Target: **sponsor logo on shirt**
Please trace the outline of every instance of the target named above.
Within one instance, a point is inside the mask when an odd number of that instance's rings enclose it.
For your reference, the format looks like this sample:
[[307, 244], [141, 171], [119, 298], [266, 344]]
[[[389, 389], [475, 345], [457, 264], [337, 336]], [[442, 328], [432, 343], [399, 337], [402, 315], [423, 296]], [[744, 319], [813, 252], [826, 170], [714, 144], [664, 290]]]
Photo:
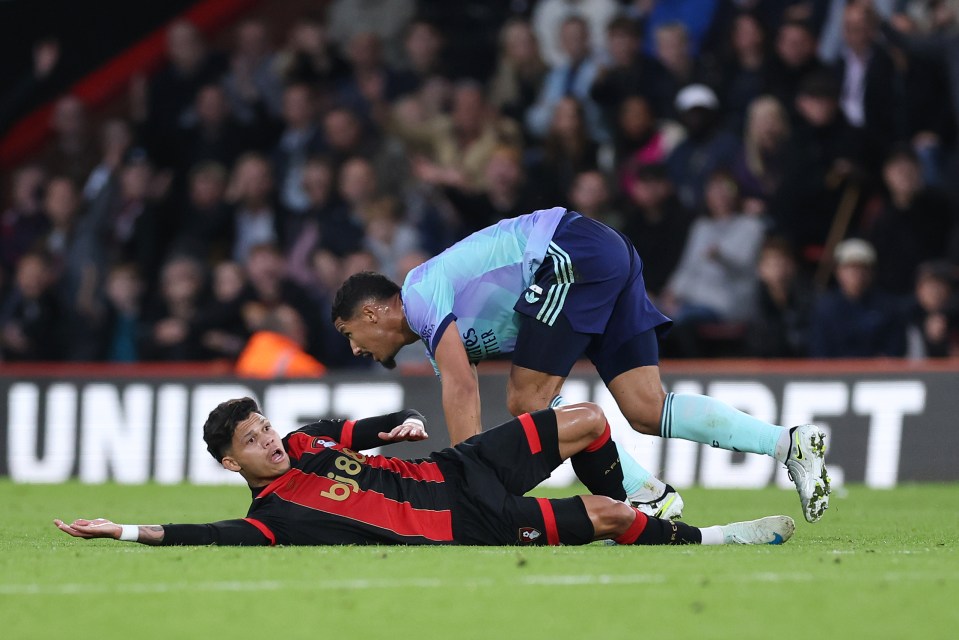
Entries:
[[492, 329], [491, 329], [480, 334], [475, 328], [471, 328], [462, 334], [462, 340], [467, 352], [468, 358], [471, 362], [479, 361], [491, 355], [499, 352], [498, 339]]

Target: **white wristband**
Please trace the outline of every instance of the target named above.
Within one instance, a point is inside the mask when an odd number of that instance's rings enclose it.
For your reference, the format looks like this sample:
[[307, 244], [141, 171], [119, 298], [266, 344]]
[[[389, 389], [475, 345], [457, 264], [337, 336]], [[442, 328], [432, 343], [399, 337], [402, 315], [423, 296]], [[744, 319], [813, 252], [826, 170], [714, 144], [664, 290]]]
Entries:
[[139, 538], [139, 525], [121, 525], [121, 533], [119, 539], [122, 541], [137, 542]]
[[425, 429], [425, 426], [422, 420], [418, 419], [414, 417], [410, 417], [405, 420], [403, 424], [414, 424], [420, 427]]

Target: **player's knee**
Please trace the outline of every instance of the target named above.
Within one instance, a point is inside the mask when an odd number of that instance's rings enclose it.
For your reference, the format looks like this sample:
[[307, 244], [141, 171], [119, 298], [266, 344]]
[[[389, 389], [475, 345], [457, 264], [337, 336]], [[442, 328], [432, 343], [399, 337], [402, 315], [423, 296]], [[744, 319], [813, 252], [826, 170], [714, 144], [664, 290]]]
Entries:
[[589, 402], [575, 405], [581, 412], [584, 428], [588, 433], [592, 439], [600, 438], [605, 431], [607, 424], [606, 416], [601, 407], [597, 404]]
[[607, 498], [596, 505], [593, 521], [597, 537], [606, 537], [618, 535], [626, 531], [631, 525], [635, 517], [635, 511], [625, 503]]

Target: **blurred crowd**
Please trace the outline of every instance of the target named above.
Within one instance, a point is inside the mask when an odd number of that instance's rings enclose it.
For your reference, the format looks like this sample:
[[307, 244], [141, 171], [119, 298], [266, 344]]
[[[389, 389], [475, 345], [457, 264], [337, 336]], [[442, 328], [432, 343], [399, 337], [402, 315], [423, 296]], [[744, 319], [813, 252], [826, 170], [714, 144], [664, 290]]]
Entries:
[[[123, 114], [94, 119], [75, 96], [58, 98], [51, 125], [55, 138], [43, 152], [10, 172], [0, 219], [0, 358], [4, 361], [252, 361], [257, 374], [256, 344], [295, 353], [307, 373], [369, 365], [353, 356], [328, 319], [332, 294], [350, 273], [376, 269], [401, 282], [408, 271], [464, 236], [500, 219], [554, 206], [567, 207], [624, 231], [640, 251], [649, 295], [676, 322], [662, 349], [671, 357], [942, 357], [957, 353], [959, 54], [959, 0], [930, 0], [550, 0], [505, 2], [495, 19], [457, 20], [428, 0], [335, 0], [280, 31], [266, 19], [246, 19], [233, 28], [231, 46], [218, 51], [187, 21], [174, 22], [167, 30], [167, 62], [154, 76], [134, 78]], [[51, 67], [48, 50], [38, 46], [38, 69]]]

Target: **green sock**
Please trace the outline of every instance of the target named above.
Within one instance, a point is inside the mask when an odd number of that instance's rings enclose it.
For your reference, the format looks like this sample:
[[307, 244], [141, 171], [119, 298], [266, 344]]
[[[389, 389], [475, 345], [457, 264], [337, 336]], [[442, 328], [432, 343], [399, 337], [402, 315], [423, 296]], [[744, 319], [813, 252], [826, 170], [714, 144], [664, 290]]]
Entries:
[[666, 438], [680, 438], [732, 451], [758, 453], [776, 457], [776, 446], [786, 428], [764, 422], [711, 397], [701, 395], [668, 393], [666, 398], [661, 424], [661, 435]]

